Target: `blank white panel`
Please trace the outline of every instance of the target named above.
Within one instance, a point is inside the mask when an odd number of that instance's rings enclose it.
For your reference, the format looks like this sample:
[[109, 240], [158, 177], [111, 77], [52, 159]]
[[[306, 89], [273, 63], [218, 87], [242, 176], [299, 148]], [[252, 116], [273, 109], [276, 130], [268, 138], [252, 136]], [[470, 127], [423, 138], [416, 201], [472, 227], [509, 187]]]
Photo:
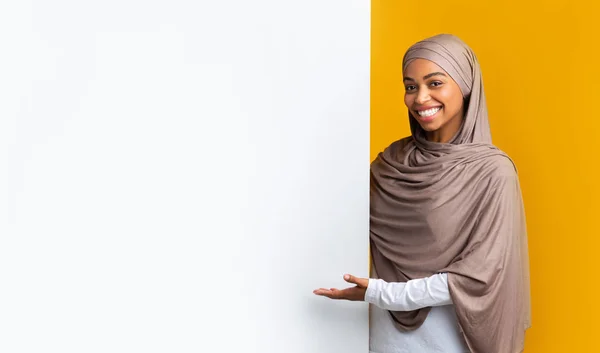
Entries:
[[79, 1], [36, 1], [15, 1], [0, 5], [0, 36], [4, 54], [0, 58], [1, 217], [0, 242], [0, 352], [259, 352], [263, 353], [368, 352], [368, 316], [366, 303], [335, 302], [312, 295], [313, 288], [344, 285], [342, 274], [368, 275], [369, 67], [370, 3], [364, 0], [246, 1], [137, 0]]

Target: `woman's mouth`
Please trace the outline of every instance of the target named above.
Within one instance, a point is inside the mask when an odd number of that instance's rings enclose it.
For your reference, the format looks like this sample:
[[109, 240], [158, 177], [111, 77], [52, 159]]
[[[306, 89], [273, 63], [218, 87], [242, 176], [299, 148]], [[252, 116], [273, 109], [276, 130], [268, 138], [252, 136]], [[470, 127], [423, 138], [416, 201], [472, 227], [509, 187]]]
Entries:
[[441, 109], [443, 108], [441, 107], [437, 107], [433, 108], [421, 111], [416, 111], [416, 113], [420, 119], [421, 121], [428, 122], [433, 120]]

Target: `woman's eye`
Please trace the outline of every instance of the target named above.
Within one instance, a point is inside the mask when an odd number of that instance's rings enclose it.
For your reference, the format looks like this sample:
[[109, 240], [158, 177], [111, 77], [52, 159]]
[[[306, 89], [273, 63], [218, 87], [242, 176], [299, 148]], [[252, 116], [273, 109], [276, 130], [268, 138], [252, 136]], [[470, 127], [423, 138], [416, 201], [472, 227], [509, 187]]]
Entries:
[[430, 84], [435, 87], [442, 85], [442, 82], [438, 81], [435, 81]]
[[406, 86], [405, 89], [407, 91], [411, 91], [415, 89], [415, 86], [413, 85], [408, 85], [410, 86]]

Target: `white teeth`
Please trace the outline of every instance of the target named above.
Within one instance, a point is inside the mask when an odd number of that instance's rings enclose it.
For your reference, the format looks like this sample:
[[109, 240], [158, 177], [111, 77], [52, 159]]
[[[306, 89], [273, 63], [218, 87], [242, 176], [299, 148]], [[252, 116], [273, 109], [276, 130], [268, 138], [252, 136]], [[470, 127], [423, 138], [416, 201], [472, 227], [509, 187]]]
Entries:
[[441, 108], [442, 107], [436, 107], [438, 108], [434, 108], [423, 111], [418, 111], [418, 114], [422, 117], [429, 117], [433, 115], [438, 112]]

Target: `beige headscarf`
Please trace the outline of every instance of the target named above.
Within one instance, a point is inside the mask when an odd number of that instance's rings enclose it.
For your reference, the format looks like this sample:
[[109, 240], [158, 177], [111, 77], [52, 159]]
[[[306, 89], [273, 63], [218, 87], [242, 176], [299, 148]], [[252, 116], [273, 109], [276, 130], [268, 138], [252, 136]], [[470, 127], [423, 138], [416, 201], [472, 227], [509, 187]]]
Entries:
[[[414, 59], [421, 58], [432, 61], [444, 69], [459, 85], [466, 103], [465, 115], [461, 128], [449, 143], [428, 142], [420, 125], [409, 114], [412, 136], [394, 142], [380, 154], [371, 165], [371, 203], [370, 232], [373, 266], [379, 277], [389, 282], [401, 282], [447, 272], [451, 298], [455, 306], [460, 328], [471, 353], [515, 353], [523, 351], [525, 330], [530, 326], [529, 262], [524, 210], [516, 168], [510, 158], [492, 144], [480, 67], [472, 50], [455, 35], [441, 34], [413, 44], [404, 56], [403, 69]], [[423, 309], [407, 312], [390, 312], [397, 329], [404, 331], [413, 330], [421, 326], [431, 308]]]

